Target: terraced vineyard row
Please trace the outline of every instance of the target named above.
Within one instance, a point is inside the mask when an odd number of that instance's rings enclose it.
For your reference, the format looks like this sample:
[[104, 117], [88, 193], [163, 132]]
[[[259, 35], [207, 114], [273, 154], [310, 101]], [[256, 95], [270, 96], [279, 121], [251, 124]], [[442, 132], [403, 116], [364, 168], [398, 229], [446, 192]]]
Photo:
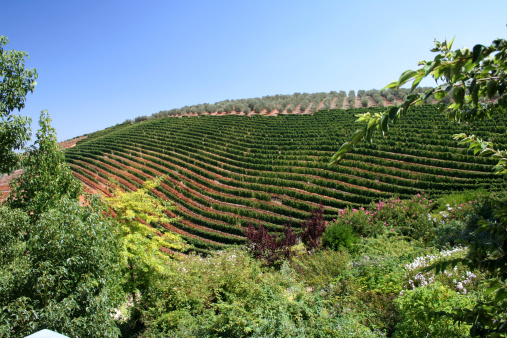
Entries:
[[321, 203], [325, 206], [325, 218], [332, 219], [342, 207], [358, 207], [395, 195], [406, 198], [420, 192], [435, 196], [454, 190], [474, 189], [481, 187], [493, 190], [503, 188], [506, 182], [504, 178], [494, 175], [491, 169], [494, 163], [490, 159], [475, 156], [452, 140], [452, 134], [465, 131], [493, 141], [501, 148], [506, 148], [505, 121], [480, 121], [471, 126], [457, 126], [438, 114], [435, 106], [420, 106], [396, 126], [397, 131], [370, 144], [362, 144], [336, 167], [327, 167], [330, 157], [355, 129], [354, 116], [367, 110], [361, 109], [323, 111], [310, 115], [262, 116], [204, 116], [196, 118], [169, 118], [152, 120], [131, 125], [121, 125], [90, 135], [65, 153], [77, 177], [93, 189], [108, 193], [111, 176], [123, 189], [136, 189], [147, 179], [165, 175], [162, 185], [153, 193], [172, 201], [178, 208], [171, 214], [183, 217], [178, 223], [160, 226], [179, 233], [199, 250], [222, 247], [228, 244], [244, 242], [243, 229], [251, 223], [263, 223], [272, 231], [280, 230], [283, 224], [290, 221], [296, 225]]

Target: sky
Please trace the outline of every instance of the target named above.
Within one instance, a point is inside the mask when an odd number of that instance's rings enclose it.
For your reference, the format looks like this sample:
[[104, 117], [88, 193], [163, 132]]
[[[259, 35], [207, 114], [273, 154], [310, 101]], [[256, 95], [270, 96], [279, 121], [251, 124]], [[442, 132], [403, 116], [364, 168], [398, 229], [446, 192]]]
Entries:
[[[459, 1], [331, 1], [263, 0], [249, 1], [99, 0], [76, 1], [3, 0], [1, 7], [0, 35], [6, 35], [11, 42], [3, 48], [29, 52], [28, 67], [37, 69], [38, 77], [34, 93], [28, 95], [25, 108], [19, 114], [33, 117], [32, 129], [36, 129], [40, 111], [48, 110], [59, 141], [65, 140], [112, 126], [129, 119], [187, 105], [280, 94], [379, 89], [398, 78], [405, 70], [416, 69], [418, 61], [433, 59], [435, 54], [430, 52], [434, 40], [455, 39], [453, 49], [481, 44], [490, 45], [495, 38], [507, 38], [507, 0]], [[431, 80], [420, 85], [432, 85]]]

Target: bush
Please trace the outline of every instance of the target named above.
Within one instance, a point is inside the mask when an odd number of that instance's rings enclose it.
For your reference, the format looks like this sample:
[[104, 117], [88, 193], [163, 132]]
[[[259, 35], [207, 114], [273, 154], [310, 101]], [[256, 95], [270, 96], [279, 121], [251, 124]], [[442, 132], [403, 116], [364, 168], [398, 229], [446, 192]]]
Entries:
[[419, 194], [408, 200], [401, 200], [398, 198], [393, 198], [375, 203], [370, 204], [368, 208], [353, 209], [349, 208], [341, 211], [336, 219], [331, 222], [329, 226], [336, 224], [342, 226], [349, 225], [353, 228], [355, 232], [364, 237], [373, 237], [388, 232], [410, 237], [413, 239], [421, 239], [428, 242], [434, 238], [434, 221], [428, 217], [433, 202]]
[[476, 297], [472, 295], [461, 295], [439, 283], [435, 283], [426, 287], [405, 291], [402, 296], [398, 297], [394, 302], [400, 313], [400, 320], [395, 329], [394, 337], [469, 337], [470, 326], [456, 323], [453, 319], [446, 316], [431, 315], [438, 311], [449, 311], [456, 307], [467, 308], [471, 308], [476, 300]]
[[354, 233], [354, 229], [348, 224], [335, 224], [328, 226], [322, 237], [322, 245], [327, 248], [337, 251], [344, 249], [350, 252], [354, 251], [355, 245], [357, 243], [358, 239], [357, 235]]
[[191, 256], [179, 262], [172, 262], [171, 273], [161, 279], [149, 294], [149, 304], [144, 316], [147, 329], [144, 333], [143, 337], [333, 337], [363, 337], [374, 336], [369, 329], [362, 325], [352, 316], [343, 317], [317, 293], [310, 291], [295, 279], [294, 271], [285, 263], [279, 271], [262, 269], [262, 263], [251, 258], [244, 250], [229, 250], [216, 253], [207, 258]]
[[0, 293], [0, 337], [13, 336], [22, 337], [42, 329], [50, 329], [72, 337], [96, 336], [107, 337], [117, 337], [119, 332], [110, 313], [112, 308], [118, 306], [124, 298], [119, 286], [121, 277], [120, 272], [119, 243], [112, 224], [100, 214], [102, 207], [96, 199], [92, 199], [87, 207], [80, 206], [77, 200], [73, 201], [63, 198], [57, 203], [58, 207], [41, 214], [35, 224], [29, 224], [29, 215], [23, 211], [0, 207], [0, 229], [3, 237], [0, 241], [3, 253], [0, 253]]
[[344, 250], [340, 251], [324, 250], [318, 252], [301, 255], [296, 257], [291, 261], [291, 265], [294, 269], [299, 280], [300, 280], [306, 285], [313, 288], [318, 291], [334, 289], [339, 288], [337, 284], [341, 284], [342, 279], [346, 279], [349, 273], [349, 266], [351, 258], [348, 252]]
[[283, 261], [291, 258], [294, 254], [292, 248], [297, 242], [297, 235], [293, 232], [290, 224], [285, 226], [283, 236], [278, 236], [278, 234], [269, 234], [266, 228], [262, 225], [259, 226], [257, 230], [252, 224], [245, 230], [245, 235], [248, 241], [248, 247], [254, 258], [259, 259], [264, 261], [265, 265], [272, 266], [280, 266]]

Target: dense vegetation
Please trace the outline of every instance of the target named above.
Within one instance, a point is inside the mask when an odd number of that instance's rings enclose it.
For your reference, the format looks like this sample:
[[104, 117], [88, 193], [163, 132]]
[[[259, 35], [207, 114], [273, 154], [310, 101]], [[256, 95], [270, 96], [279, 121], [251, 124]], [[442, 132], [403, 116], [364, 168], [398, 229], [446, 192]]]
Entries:
[[[496, 172], [505, 173], [505, 140], [505, 96], [506, 42], [498, 39], [491, 47], [477, 46], [471, 51], [451, 52], [448, 43], [436, 45], [446, 58], [441, 68], [404, 73], [395, 87], [412, 76], [415, 87], [422, 76], [450, 68], [444, 79], [455, 86], [454, 101], [439, 106], [454, 118], [464, 111], [475, 120], [481, 115], [495, 118], [463, 126], [446, 122], [435, 112], [436, 106], [411, 107], [416, 100], [424, 103], [427, 92], [440, 93], [441, 88], [407, 95], [401, 105], [388, 111], [328, 110], [305, 116], [265, 117], [236, 117], [232, 116], [153, 120], [133, 125], [123, 124], [94, 134], [66, 153], [74, 174], [88, 186], [102, 192], [108, 198], [84, 195], [56, 141], [56, 135], [47, 113], [42, 112], [35, 144], [22, 156], [10, 156], [1, 169], [8, 172], [21, 163], [24, 173], [12, 182], [10, 198], [0, 207], [0, 336], [22, 337], [45, 327], [73, 337], [91, 336], [192, 337], [457, 337], [474, 336], [505, 337], [507, 333], [507, 256], [507, 200], [504, 177], [491, 175], [487, 168], [496, 163]], [[21, 61], [18, 74], [0, 86], [1, 132], [13, 136], [0, 152], [12, 155], [27, 139], [27, 120], [21, 117], [9, 118], [12, 108], [22, 108], [26, 93], [33, 88], [33, 72], [26, 72]], [[398, 134], [356, 148], [356, 154], [345, 154], [364, 136], [371, 140], [373, 127], [385, 134], [391, 118], [405, 116], [410, 107], [411, 115], [397, 124]], [[348, 97], [365, 106], [381, 102], [380, 94], [361, 91]], [[471, 149], [457, 148], [449, 138], [452, 133], [469, 131], [472, 126], [476, 136], [459, 136]], [[355, 114], [370, 121], [359, 133], [348, 134]], [[479, 93], [497, 101], [482, 102], [463, 80], [471, 73]], [[333, 146], [350, 138], [332, 159], [339, 166], [326, 168]], [[180, 254], [189, 247], [176, 232], [193, 245], [193, 254]], [[9, 57], [1, 57], [1, 69], [9, 69]], [[489, 154], [494, 158], [473, 157], [469, 152]], [[24, 89], [12, 88], [12, 84], [24, 84]]]
[[[387, 139], [379, 139], [373, 144], [364, 144], [353, 154], [348, 154], [339, 166], [331, 167], [327, 165], [333, 150], [350, 136], [355, 114], [362, 113], [363, 109], [321, 111], [313, 115], [297, 116], [205, 116], [197, 118], [160, 119], [129, 125], [120, 125], [88, 137], [66, 152], [66, 157], [77, 177], [96, 190], [108, 193], [109, 177], [114, 177], [123, 188], [138, 189], [145, 180], [164, 175], [165, 179], [154, 193], [175, 203], [178, 208], [169, 215], [182, 216], [182, 220], [165, 227], [180, 234], [198, 249], [222, 248], [224, 244], [240, 244], [245, 242], [243, 231], [252, 223], [262, 223], [271, 231], [277, 231], [292, 218], [295, 229], [320, 203], [325, 207], [325, 219], [329, 221], [335, 217], [341, 209], [348, 207], [358, 208], [394, 196], [408, 198], [422, 191], [433, 198], [453, 191], [480, 188], [498, 190], [503, 188], [505, 179], [491, 172], [492, 160], [475, 156], [465, 148], [458, 148], [451, 135], [470, 126], [463, 127], [447, 121], [437, 113], [438, 106], [426, 105], [417, 108], [410, 117], [396, 126], [398, 132]], [[501, 145], [507, 143], [503, 134], [504, 120], [477, 122], [473, 127], [482, 137], [494, 140]]]

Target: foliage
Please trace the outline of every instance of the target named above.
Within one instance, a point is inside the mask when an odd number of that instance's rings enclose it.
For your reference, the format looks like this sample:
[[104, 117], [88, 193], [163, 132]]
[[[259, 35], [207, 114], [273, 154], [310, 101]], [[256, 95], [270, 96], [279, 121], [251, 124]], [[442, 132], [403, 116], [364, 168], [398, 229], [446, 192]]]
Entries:
[[0, 157], [2, 160], [0, 163], [0, 173], [8, 173], [15, 169], [19, 160], [19, 155], [16, 151], [22, 150], [25, 144], [30, 138], [30, 119], [16, 115], [11, 115], [12, 110], [24, 108], [27, 93], [33, 91], [36, 84], [37, 73], [35, 69], [25, 69], [25, 57], [28, 57], [28, 53], [14, 50], [4, 50], [3, 47], [10, 41], [4, 36], [0, 35]]
[[260, 224], [257, 230], [252, 224], [245, 231], [245, 237], [247, 238], [250, 252], [252, 253], [254, 258], [263, 260], [266, 265], [275, 266], [280, 266], [284, 260], [289, 259], [296, 254], [292, 248], [297, 242], [297, 235], [293, 232], [290, 223], [284, 227], [284, 232], [282, 236], [279, 236], [278, 233], [270, 234], [266, 228]]
[[51, 120], [46, 112], [42, 111], [40, 117], [39, 124], [40, 128], [36, 133], [37, 140], [23, 160], [24, 173], [10, 182], [11, 192], [7, 203], [13, 208], [20, 208], [31, 215], [32, 221], [37, 221], [42, 214], [47, 211], [57, 207], [61, 198], [66, 197], [72, 200], [77, 200], [81, 192], [81, 184], [74, 177], [57, 142], [55, 129], [50, 126]]
[[[259, 225], [258, 230], [251, 224], [245, 231], [245, 236], [248, 242], [249, 250], [253, 253], [253, 257], [263, 260], [266, 265], [275, 266], [280, 266], [283, 260], [288, 260], [292, 257], [297, 254], [298, 249], [302, 249], [303, 246], [306, 251], [317, 250], [321, 244], [321, 237], [325, 230], [325, 222], [323, 217], [324, 209], [322, 205], [318, 209], [314, 209], [309, 217], [300, 225], [302, 230], [299, 234], [293, 232], [291, 223], [284, 225], [283, 235], [279, 236], [277, 232], [271, 235], [263, 225]], [[300, 242], [299, 247], [295, 245]]]
[[151, 307], [145, 313], [145, 319], [147, 324], [146, 337], [166, 336], [171, 337], [264, 337], [268, 336], [277, 337], [362, 337], [375, 336], [370, 330], [360, 324], [354, 316], [341, 316], [316, 293], [310, 292], [302, 285], [296, 281], [293, 271], [285, 263], [280, 271], [266, 270], [262, 269], [261, 263], [253, 259], [243, 250], [229, 250], [204, 258], [192, 256], [185, 260], [172, 262], [172, 274], [161, 280], [155, 289], [149, 293]]
[[321, 243], [321, 237], [325, 230], [326, 230], [324, 216], [324, 208], [322, 204], [321, 204], [318, 209], [314, 209], [311, 213], [310, 217], [306, 219], [304, 223], [301, 224], [302, 232], [300, 237], [303, 244], [306, 246], [307, 250], [313, 250], [319, 248]]
[[135, 304], [138, 300], [137, 293], [142, 293], [147, 289], [149, 284], [156, 274], [164, 273], [166, 262], [173, 256], [162, 248], [168, 249], [172, 252], [183, 250], [186, 246], [181, 237], [174, 233], [168, 232], [161, 234], [151, 224], [162, 224], [174, 222], [175, 218], [170, 218], [164, 213], [175, 208], [168, 202], [151, 196], [147, 193], [159, 185], [160, 179], [155, 181], [146, 181], [143, 187], [135, 191], [125, 192], [117, 188], [112, 197], [104, 199], [115, 215], [115, 220], [118, 225], [118, 233], [122, 243], [120, 254], [121, 259], [125, 268], [125, 280], [123, 285], [125, 292], [132, 295]]
[[[471, 324], [470, 334], [475, 337], [482, 336], [500, 337], [507, 335], [507, 318], [505, 310], [507, 306], [507, 258], [505, 254], [507, 250], [507, 233], [506, 229], [507, 219], [507, 198], [503, 196], [492, 196], [489, 202], [493, 213], [486, 219], [480, 219], [475, 234], [478, 236], [471, 241], [468, 254], [462, 262], [472, 269], [480, 268], [490, 276], [483, 283], [486, 288], [482, 299], [476, 303], [472, 309], [466, 308], [458, 308], [442, 313], [457, 321]], [[434, 265], [437, 271], [443, 271], [449, 265], [453, 266], [457, 263], [453, 260]]]
[[[367, 113], [358, 115], [358, 122], [365, 122], [364, 127], [357, 130], [348, 142], [344, 143], [331, 159], [331, 164], [337, 164], [363, 137], [371, 142], [374, 130], [378, 130], [385, 134], [388, 130], [389, 126], [408, 113], [412, 106], [423, 103], [432, 96], [442, 103], [440, 110], [452, 121], [474, 122], [486, 118], [500, 119], [505, 113], [507, 106], [507, 41], [498, 38], [488, 47], [479, 44], [474, 46], [472, 50], [465, 48], [455, 51], [451, 51], [452, 43], [436, 41], [433, 51], [439, 54], [431, 61], [421, 61], [423, 67], [415, 71], [409, 70], [403, 73], [398, 80], [391, 83], [386, 88], [398, 88], [413, 79], [411, 92], [400, 107], [394, 107], [384, 113]], [[452, 311], [439, 311], [459, 322], [472, 325], [470, 331], [471, 336], [499, 336], [507, 334], [507, 323], [505, 315], [507, 304], [505, 245], [507, 237], [507, 208], [504, 202], [498, 201], [493, 220], [484, 220], [476, 233], [486, 233], [491, 241], [487, 243], [475, 240], [471, 243], [470, 252], [464, 261], [472, 268], [481, 267], [492, 275], [487, 282], [488, 287], [484, 301], [477, 302], [473, 308], [460, 307]], [[474, 154], [489, 156], [497, 162], [494, 168], [497, 173], [506, 174], [507, 151], [496, 150], [492, 143], [474, 135], [469, 136], [465, 133], [459, 133], [453, 137], [462, 144], [467, 144]], [[423, 93], [413, 93], [420, 81], [429, 75], [437, 81], [443, 81], [440, 85]], [[437, 272], [445, 271], [446, 266], [454, 266], [460, 259], [434, 264]], [[451, 94], [454, 102], [445, 99]], [[448, 204], [449, 209], [454, 209]]]
[[320, 251], [312, 252], [297, 256], [292, 259], [290, 263], [300, 280], [305, 283], [305, 285], [312, 287], [316, 290], [322, 290], [338, 278], [345, 277], [351, 260], [350, 254], [344, 250], [339, 251], [327, 250], [322, 250]]
[[84, 201], [87, 206], [81, 206], [78, 199], [81, 187], [64, 161], [56, 140], [55, 132], [46, 113], [42, 112], [36, 145], [23, 160], [24, 173], [11, 186], [13, 190], [6, 206], [1, 209], [0, 222], [2, 237], [1, 242], [3, 249], [0, 257], [1, 301], [2, 313], [0, 335], [24, 336], [46, 327], [71, 336], [116, 336], [118, 331], [110, 313], [123, 297], [119, 285], [119, 242], [113, 227], [109, 220], [103, 217], [104, 206], [95, 198]]
[[[393, 107], [382, 113], [370, 114], [372, 113], [359, 114], [357, 122], [365, 123], [364, 127], [357, 130], [348, 142], [344, 143], [331, 159], [331, 164], [337, 164], [342, 158], [344, 154], [348, 152], [363, 138], [371, 143], [374, 130], [378, 130], [384, 135], [388, 130], [390, 125], [406, 115], [412, 106], [423, 103], [433, 95], [437, 100], [443, 99], [453, 89], [453, 103], [449, 102], [442, 105], [440, 110], [446, 114], [450, 120], [456, 121], [471, 122], [485, 117], [494, 118], [504, 114], [507, 104], [507, 42], [502, 39], [497, 39], [488, 47], [479, 44], [474, 46], [472, 50], [465, 48], [452, 51], [452, 43], [435, 41], [435, 48], [431, 50], [439, 54], [431, 61], [423, 61], [418, 64], [424, 66], [416, 71], [408, 70], [401, 74], [400, 78], [385, 87], [398, 89], [409, 81], [413, 80], [410, 92], [400, 107]], [[507, 153], [493, 149], [493, 144], [479, 138], [462, 133], [454, 136], [463, 143], [468, 144], [475, 154], [489, 155], [498, 161], [495, 170], [499, 173], [507, 173], [507, 169], [503, 170], [507, 160]], [[414, 92], [421, 80], [429, 75], [437, 81], [442, 81], [442, 84], [423, 93]], [[479, 102], [481, 98], [488, 99], [486, 103]]]
[[393, 337], [426, 337], [430, 336], [441, 337], [467, 337], [470, 326], [457, 323], [450, 318], [445, 316], [433, 316], [432, 312], [443, 310], [450, 310], [455, 307], [468, 308], [472, 307], [476, 298], [472, 295], [459, 295], [458, 293], [439, 283], [434, 283], [426, 287], [405, 291], [402, 296], [398, 297], [395, 302], [401, 317], [396, 327]]
[[333, 226], [328, 226], [322, 237], [322, 243], [323, 247], [329, 248], [333, 250], [338, 251], [342, 249], [349, 251], [353, 251], [354, 245], [358, 242], [358, 238], [351, 224], [345, 224], [339, 225], [335, 223], [331, 225]]
[[2, 248], [0, 255], [0, 304], [2, 310], [0, 316], [0, 336], [11, 336], [22, 337], [42, 329], [51, 329], [71, 337], [94, 336], [116, 337], [119, 333], [110, 314], [112, 309], [122, 301], [123, 294], [118, 287], [120, 275], [119, 266], [119, 243], [111, 223], [101, 215], [102, 206], [97, 198], [90, 199], [86, 207], [80, 206], [78, 201], [64, 197], [59, 199], [55, 206], [37, 217], [37, 221], [33, 223], [29, 214], [24, 210], [0, 207], [0, 227]]

